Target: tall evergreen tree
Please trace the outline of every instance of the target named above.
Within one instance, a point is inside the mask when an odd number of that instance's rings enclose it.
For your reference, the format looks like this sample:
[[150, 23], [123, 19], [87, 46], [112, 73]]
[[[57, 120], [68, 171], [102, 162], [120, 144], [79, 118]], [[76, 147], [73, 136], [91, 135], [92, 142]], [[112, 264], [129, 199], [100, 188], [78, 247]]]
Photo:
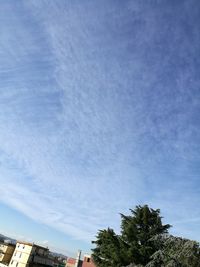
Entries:
[[97, 235], [97, 239], [96, 241], [92, 241], [96, 246], [93, 250], [93, 254], [92, 256], [94, 261], [98, 267], [121, 267], [122, 265], [126, 265], [128, 264], [126, 255], [126, 251], [123, 243], [120, 237], [116, 235], [113, 229], [108, 228], [107, 230], [100, 230]]
[[134, 262], [137, 264], [142, 264], [144, 265], [148, 263], [152, 254], [157, 250], [154, 244], [151, 239], [156, 235], [160, 234], [167, 233], [170, 226], [169, 224], [163, 225], [162, 222], [162, 218], [160, 215], [160, 210], [158, 209], [155, 210], [150, 208], [146, 205], [143, 206], [136, 206], [135, 210], [130, 209], [132, 215], [128, 216], [121, 214], [122, 219], [121, 228], [121, 234], [122, 239], [128, 246], [127, 255], [129, 259], [129, 262]]
[[170, 225], [162, 225], [162, 218], [160, 215], [160, 210], [153, 210], [146, 205], [144, 206], [137, 206], [135, 210], [131, 210], [131, 215], [128, 216], [121, 214], [122, 219], [121, 228], [121, 235], [116, 235], [114, 231], [109, 228], [106, 230], [100, 230], [97, 236], [97, 240], [92, 242], [97, 246], [93, 250], [93, 257], [94, 261], [98, 267], [118, 267], [125, 266], [133, 262], [136, 264], [141, 264], [145, 265], [149, 261], [151, 256], [156, 250], [154, 243], [150, 239], [154, 236], [158, 234], [167, 233]]

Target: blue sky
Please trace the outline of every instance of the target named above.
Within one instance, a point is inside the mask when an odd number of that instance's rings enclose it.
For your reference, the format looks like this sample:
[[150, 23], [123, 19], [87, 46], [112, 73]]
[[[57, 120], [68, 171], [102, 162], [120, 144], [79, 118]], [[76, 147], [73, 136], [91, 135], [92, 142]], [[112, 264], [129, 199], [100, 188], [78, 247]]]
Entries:
[[199, 84], [200, 2], [193, 0], [127, 0], [123, 1], [113, 0], [38, 0], [20, 1], [2, 0], [0, 10], [0, 60], [0, 180], [1, 184], [0, 195], [1, 218], [0, 227], [3, 233], [49, 245], [52, 249], [72, 254], [79, 248], [86, 252], [91, 248], [91, 243], [98, 229], [113, 227], [118, 233], [120, 222], [119, 213], [128, 213], [128, 209], [138, 204], [148, 204], [154, 208], [160, 208], [165, 221], [173, 225], [171, 233], [200, 241], [199, 175], [200, 163], [200, 93]]

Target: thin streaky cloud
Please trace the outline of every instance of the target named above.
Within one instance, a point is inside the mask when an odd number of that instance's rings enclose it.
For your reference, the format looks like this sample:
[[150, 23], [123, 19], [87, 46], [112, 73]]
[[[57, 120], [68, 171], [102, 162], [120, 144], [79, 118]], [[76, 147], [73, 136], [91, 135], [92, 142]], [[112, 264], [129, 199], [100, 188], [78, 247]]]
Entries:
[[[149, 203], [156, 208], [161, 208], [165, 220], [175, 222], [173, 231], [192, 238], [200, 236], [198, 230], [187, 231], [186, 222], [192, 226], [199, 217], [199, 188], [198, 184], [199, 170], [199, 85], [199, 46], [200, 36], [198, 27], [199, 17], [199, 4], [196, 0], [189, 1], [99, 1], [85, 0], [84, 4], [80, 1], [43, 1], [15, 2], [3, 1], [1, 5], [0, 78], [0, 180], [3, 189], [0, 193], [0, 201], [19, 211], [33, 220], [62, 232], [72, 240], [82, 240], [88, 247], [98, 229], [110, 226], [119, 231], [120, 212], [125, 213], [136, 204]], [[174, 208], [176, 202], [179, 214]], [[188, 220], [188, 216], [195, 219]]]

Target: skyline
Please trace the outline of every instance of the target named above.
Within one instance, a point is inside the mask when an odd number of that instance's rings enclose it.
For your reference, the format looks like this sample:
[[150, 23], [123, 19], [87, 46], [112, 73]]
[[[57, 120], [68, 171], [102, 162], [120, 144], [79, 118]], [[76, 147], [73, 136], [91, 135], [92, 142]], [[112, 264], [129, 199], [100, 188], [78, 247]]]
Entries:
[[200, 233], [198, 225], [200, 220], [199, 196], [200, 142], [199, 124], [200, 98], [199, 81], [200, 5], [198, 1], [160, 0], [147, 1], [135, 0], [117, 1], [112, 0], [82, 1], [78, 0], [38, 1], [11, 1], [2, 0], [0, 11], [1, 22], [0, 57], [0, 180], [1, 184], [0, 207], [4, 219], [0, 224], [0, 228], [9, 233], [14, 230], [11, 224], [14, 220], [18, 228], [15, 234], [33, 240], [35, 235], [39, 242], [47, 242], [53, 247], [72, 253], [79, 248], [86, 252], [91, 248], [91, 242], [99, 229], [110, 227], [119, 232], [120, 213], [129, 214], [129, 209], [139, 204], [147, 204], [153, 208], [160, 208], [164, 221], [173, 225], [169, 233], [200, 241]]

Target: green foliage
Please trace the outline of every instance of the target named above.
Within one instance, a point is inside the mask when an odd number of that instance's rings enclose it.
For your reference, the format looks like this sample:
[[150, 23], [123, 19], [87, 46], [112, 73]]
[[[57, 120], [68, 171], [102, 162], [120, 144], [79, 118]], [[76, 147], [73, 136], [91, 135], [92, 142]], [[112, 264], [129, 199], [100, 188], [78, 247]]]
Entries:
[[158, 210], [151, 209], [147, 205], [143, 206], [136, 206], [135, 210], [130, 210], [132, 214], [128, 216], [121, 214], [121, 234], [117, 236], [112, 229], [100, 230], [96, 236], [97, 240], [92, 242], [97, 246], [93, 250], [93, 257], [94, 261], [98, 267], [120, 267], [124, 266], [129, 267], [200, 267], [200, 250], [199, 243], [190, 240], [172, 236], [167, 234], [170, 227], [169, 223], [163, 226], [159, 208]]
[[200, 267], [200, 250], [199, 245], [197, 242], [177, 237], [165, 235], [159, 235], [155, 237], [154, 237], [152, 241], [154, 242], [157, 248], [157, 251], [152, 255], [152, 259], [151, 260], [146, 266], [147, 267], [158, 267], [156, 266], [165, 267]]
[[128, 264], [127, 259], [126, 261], [125, 245], [119, 236], [117, 236], [113, 230], [109, 228], [106, 230], [100, 230], [97, 236], [97, 240], [92, 242], [96, 245], [96, 247], [93, 251], [93, 259], [97, 266], [104, 267], [121, 267], [123, 263], [124, 264]]
[[169, 224], [165, 225], [162, 224], [162, 218], [160, 215], [160, 209], [155, 210], [150, 208], [146, 205], [144, 206], [136, 206], [135, 210], [130, 210], [132, 215], [130, 216], [126, 216], [122, 214], [122, 220], [121, 227], [122, 239], [128, 244], [128, 248], [127, 255], [128, 253], [129, 262], [134, 262], [137, 264], [142, 264], [144, 265], [148, 263], [151, 256], [156, 250], [154, 244], [151, 240], [151, 238], [158, 234], [167, 233], [170, 226]]
[[134, 210], [130, 210], [132, 214], [128, 216], [121, 214], [122, 219], [121, 226], [121, 235], [116, 235], [114, 231], [109, 228], [106, 230], [100, 230], [97, 236], [97, 240], [92, 242], [97, 246], [93, 250], [93, 257], [94, 261], [98, 267], [118, 267], [125, 266], [133, 262], [136, 264], [140, 264], [144, 265], [148, 263], [152, 254], [156, 251], [155, 243], [150, 239], [158, 234], [167, 233], [170, 225], [163, 225], [160, 215], [160, 210], [153, 210], [146, 205], [144, 206], [137, 206]]

